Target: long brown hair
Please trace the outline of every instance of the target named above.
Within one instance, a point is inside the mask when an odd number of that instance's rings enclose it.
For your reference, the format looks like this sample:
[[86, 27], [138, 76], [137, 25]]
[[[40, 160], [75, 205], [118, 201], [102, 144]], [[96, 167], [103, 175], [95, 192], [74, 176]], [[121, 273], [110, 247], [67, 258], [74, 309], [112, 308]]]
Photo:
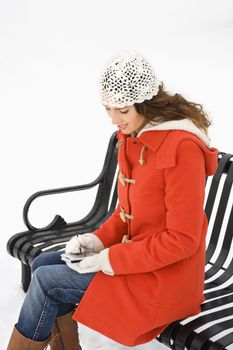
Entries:
[[187, 118], [191, 120], [196, 126], [204, 131], [208, 136], [208, 127], [213, 124], [207, 113], [203, 110], [203, 106], [200, 104], [188, 101], [181, 95], [177, 93], [173, 95], [168, 92], [164, 90], [164, 84], [161, 82], [158, 93], [149, 100], [145, 100], [144, 102], [140, 103], [135, 103], [135, 107], [136, 111], [145, 117], [148, 121], [163, 122], [174, 120], [179, 120]]

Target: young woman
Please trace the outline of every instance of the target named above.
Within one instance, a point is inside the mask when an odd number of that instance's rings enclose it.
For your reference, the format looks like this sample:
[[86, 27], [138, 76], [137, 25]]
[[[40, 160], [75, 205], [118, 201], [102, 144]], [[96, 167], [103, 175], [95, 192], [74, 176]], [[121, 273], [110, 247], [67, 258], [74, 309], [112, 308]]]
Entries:
[[95, 251], [95, 255], [86, 258], [79, 263], [65, 264], [60, 258], [60, 252], [45, 253], [36, 258], [33, 264], [33, 277], [7, 349], [12, 350], [44, 349], [50, 341], [51, 349], [79, 349], [76, 320], [85, 325], [126, 346], [132, 346], [148, 342], [157, 336], [172, 322], [199, 313], [201, 304], [205, 299], [204, 295], [205, 239], [208, 223], [203, 207], [204, 201], [206, 176], [213, 175], [217, 167], [218, 150], [210, 146], [210, 140], [207, 132], [211, 122], [200, 104], [189, 102], [179, 94], [167, 93], [147, 59], [137, 52], [123, 51], [114, 55], [106, 64], [100, 78], [100, 92], [101, 100], [112, 123], [117, 126], [119, 175], [118, 180], [118, 192], [119, 202], [112, 216], [94, 232], [73, 237], [66, 245], [66, 252]]

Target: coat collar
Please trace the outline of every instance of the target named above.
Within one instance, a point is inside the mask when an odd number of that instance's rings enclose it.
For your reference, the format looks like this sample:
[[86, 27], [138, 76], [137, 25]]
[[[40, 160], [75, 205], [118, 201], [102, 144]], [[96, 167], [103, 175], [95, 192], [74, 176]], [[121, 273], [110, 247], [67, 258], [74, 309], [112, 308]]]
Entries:
[[138, 136], [137, 136], [140, 141], [149, 148], [153, 151], [156, 152], [166, 137], [170, 130], [163, 130], [157, 133], [155, 138], [155, 131], [148, 131], [147, 133], [143, 133]]

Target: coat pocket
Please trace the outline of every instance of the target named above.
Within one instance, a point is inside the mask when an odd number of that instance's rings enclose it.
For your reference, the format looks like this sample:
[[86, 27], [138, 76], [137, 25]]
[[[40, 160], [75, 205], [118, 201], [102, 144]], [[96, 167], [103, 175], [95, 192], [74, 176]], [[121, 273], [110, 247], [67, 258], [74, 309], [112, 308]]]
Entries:
[[159, 305], [171, 306], [176, 304], [181, 298], [183, 294], [184, 275], [183, 264], [183, 260], [178, 262], [170, 265], [160, 269], [152, 272], [132, 274], [126, 275], [127, 279], [128, 287], [134, 294], [142, 299], [147, 303], [154, 306]]

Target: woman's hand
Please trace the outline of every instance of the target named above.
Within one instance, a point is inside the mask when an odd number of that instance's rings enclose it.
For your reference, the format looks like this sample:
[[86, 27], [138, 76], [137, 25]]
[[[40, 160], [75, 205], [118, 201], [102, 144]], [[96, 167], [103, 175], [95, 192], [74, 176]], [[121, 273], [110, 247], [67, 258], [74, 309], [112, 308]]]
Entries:
[[110, 248], [108, 248], [103, 250], [98, 254], [96, 254], [92, 256], [84, 258], [84, 259], [77, 263], [66, 262], [67, 266], [76, 271], [82, 274], [83, 273], [88, 273], [101, 271], [105, 273], [113, 276], [115, 274], [110, 263], [108, 255], [109, 249]]
[[67, 254], [72, 253], [74, 254], [88, 252], [98, 252], [104, 249], [104, 246], [101, 240], [94, 234], [90, 233], [85, 233], [87, 234], [77, 235], [71, 238], [67, 243], [65, 249], [65, 253]]

